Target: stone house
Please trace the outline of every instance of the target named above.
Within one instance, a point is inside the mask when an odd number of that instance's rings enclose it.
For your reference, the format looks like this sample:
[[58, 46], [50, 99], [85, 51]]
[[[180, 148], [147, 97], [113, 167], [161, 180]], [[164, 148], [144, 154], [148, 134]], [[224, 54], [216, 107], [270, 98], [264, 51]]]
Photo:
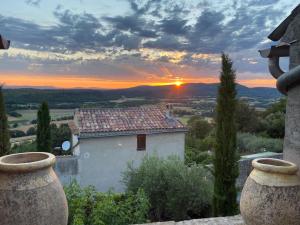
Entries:
[[138, 166], [145, 155], [157, 154], [160, 157], [167, 157], [171, 155], [176, 155], [183, 159], [184, 157], [184, 149], [186, 128], [180, 121], [173, 117], [169, 110], [165, 107], [157, 106], [146, 106], [147, 107], [111, 108], [77, 109], [74, 116], [74, 120], [70, 125], [72, 131], [73, 141], [73, 154], [77, 156], [78, 160], [78, 170], [77, 181], [83, 186], [94, 185], [100, 191], [107, 191], [112, 188], [115, 192], [121, 192], [125, 189], [122, 183], [122, 173], [126, 170], [128, 163], [133, 163], [134, 166]]

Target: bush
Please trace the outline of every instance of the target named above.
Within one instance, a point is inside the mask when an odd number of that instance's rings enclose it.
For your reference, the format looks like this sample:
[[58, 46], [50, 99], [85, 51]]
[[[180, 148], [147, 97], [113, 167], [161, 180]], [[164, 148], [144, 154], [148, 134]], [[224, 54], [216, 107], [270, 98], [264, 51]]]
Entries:
[[192, 117], [191, 117], [187, 123], [187, 124], [189, 131], [188, 135], [198, 139], [202, 139], [208, 136], [211, 131], [212, 131], [213, 127], [210, 123], [205, 120], [200, 116], [194, 116]]
[[142, 190], [138, 190], [136, 194], [129, 193], [125, 194], [103, 193], [97, 192], [93, 187], [81, 188], [74, 180], [69, 186], [65, 187], [65, 192], [67, 197], [69, 209], [69, 216], [68, 225], [123, 225], [148, 222], [147, 219], [147, 215], [149, 208], [149, 203], [147, 198]]
[[26, 134], [27, 136], [36, 135], [36, 133], [37, 131], [35, 127], [30, 127], [26, 132]]
[[270, 138], [258, 136], [252, 134], [246, 133], [238, 133], [237, 138], [237, 147], [240, 154], [249, 153], [256, 153], [265, 151], [278, 152], [282, 152], [283, 150], [283, 140], [281, 139]]
[[11, 138], [15, 138], [22, 137], [26, 136], [26, 133], [24, 131], [20, 130], [11, 130], [10, 132], [9, 130], [10, 136]]
[[194, 164], [190, 166], [185, 165], [183, 161], [176, 157], [170, 157], [167, 159], [161, 159], [156, 156], [144, 157], [141, 166], [135, 169], [132, 164], [129, 165], [127, 170], [124, 174], [124, 181], [128, 192], [137, 193], [141, 187], [145, 192], [150, 201], [151, 206], [150, 217], [153, 220], [182, 220], [209, 216], [210, 214], [213, 187], [211, 174], [206, 169], [201, 166]]
[[12, 111], [8, 112], [8, 114], [9, 116], [17, 118], [22, 117], [22, 114], [19, 113], [15, 111]]
[[262, 122], [262, 123], [267, 134], [272, 138], [284, 138], [285, 130], [285, 114], [282, 112], [274, 112], [276, 113], [272, 113], [266, 116]]
[[12, 149], [12, 153], [18, 153], [29, 152], [33, 152], [37, 151], [36, 142], [26, 142], [20, 145], [15, 145]]

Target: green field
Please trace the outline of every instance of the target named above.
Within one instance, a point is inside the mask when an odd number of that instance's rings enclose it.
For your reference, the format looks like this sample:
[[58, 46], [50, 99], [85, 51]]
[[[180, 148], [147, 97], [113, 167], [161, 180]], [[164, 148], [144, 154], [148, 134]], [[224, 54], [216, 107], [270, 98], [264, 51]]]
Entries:
[[192, 117], [190, 116], [181, 116], [183, 117], [179, 117], [180, 122], [181, 122], [185, 125], [187, 125], [188, 120]]
[[[14, 117], [10, 117], [8, 118], [10, 122], [19, 122], [17, 123], [29, 122], [36, 119], [37, 117], [37, 110], [17, 110], [16, 112], [20, 113], [23, 116], [21, 117], [16, 118]], [[54, 120], [64, 117], [68, 116], [72, 116], [74, 113], [74, 109], [53, 109], [51, 110], [50, 111], [51, 119]]]

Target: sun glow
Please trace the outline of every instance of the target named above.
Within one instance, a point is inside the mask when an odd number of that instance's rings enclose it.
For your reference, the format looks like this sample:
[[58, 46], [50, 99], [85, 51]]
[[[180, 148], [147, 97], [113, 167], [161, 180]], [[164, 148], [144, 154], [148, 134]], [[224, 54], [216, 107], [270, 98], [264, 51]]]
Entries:
[[178, 88], [179, 87], [184, 83], [180, 81], [176, 81], [175, 84]]

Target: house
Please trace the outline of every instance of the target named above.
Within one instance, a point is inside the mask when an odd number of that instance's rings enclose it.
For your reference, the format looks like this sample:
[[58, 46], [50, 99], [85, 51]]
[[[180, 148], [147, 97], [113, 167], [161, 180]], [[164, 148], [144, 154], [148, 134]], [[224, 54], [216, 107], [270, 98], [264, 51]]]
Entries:
[[171, 110], [165, 107], [157, 106], [147, 106], [143, 107], [117, 108], [108, 108], [80, 109], [76, 110], [73, 123], [70, 125], [73, 137], [73, 154], [78, 156], [79, 172], [77, 177], [79, 182], [82, 186], [94, 185], [100, 191], [107, 191], [112, 188], [114, 191], [121, 192], [125, 189], [121, 181], [122, 179], [122, 173], [126, 170], [128, 163], [132, 162], [134, 166], [138, 166], [145, 155], [157, 154], [160, 157], [167, 157], [171, 155], [177, 155], [184, 160], [184, 150], [186, 127], [178, 120], [172, 116]]

